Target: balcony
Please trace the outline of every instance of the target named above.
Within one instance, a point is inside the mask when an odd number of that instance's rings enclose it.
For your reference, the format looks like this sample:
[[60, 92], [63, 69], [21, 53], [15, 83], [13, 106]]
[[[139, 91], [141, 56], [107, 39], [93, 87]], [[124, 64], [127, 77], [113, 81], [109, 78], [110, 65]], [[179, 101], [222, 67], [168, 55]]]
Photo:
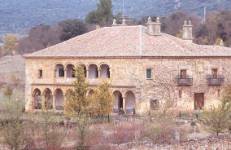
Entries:
[[207, 81], [209, 86], [221, 86], [224, 82], [224, 76], [220, 75], [219, 75], [215, 77], [212, 75], [208, 75], [207, 77]]
[[193, 78], [188, 76], [187, 76], [184, 78], [182, 78], [179, 74], [176, 79], [177, 81], [178, 86], [192, 86], [193, 84]]

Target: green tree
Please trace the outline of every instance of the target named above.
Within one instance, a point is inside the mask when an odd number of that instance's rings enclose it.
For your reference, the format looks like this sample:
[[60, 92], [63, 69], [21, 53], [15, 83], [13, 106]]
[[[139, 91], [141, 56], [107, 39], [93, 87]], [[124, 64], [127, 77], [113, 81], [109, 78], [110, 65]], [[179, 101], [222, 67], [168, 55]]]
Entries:
[[74, 90], [67, 93], [66, 98], [67, 100], [65, 106], [65, 114], [69, 115], [70, 116], [75, 116], [79, 114], [86, 113], [88, 113], [89, 103], [89, 101], [86, 95], [87, 93], [88, 84], [87, 83], [85, 79], [84, 68], [81, 66], [77, 66], [75, 70], [75, 75], [76, 79], [73, 84], [74, 88]]
[[59, 26], [61, 26], [62, 30], [60, 37], [61, 42], [62, 41], [65, 41], [76, 36], [86, 33], [88, 31], [87, 26], [85, 23], [80, 20], [76, 19], [72, 20], [66, 20], [59, 23]]
[[89, 116], [90, 111], [89, 108], [89, 99], [86, 97], [88, 85], [85, 80], [84, 68], [81, 66], [77, 66], [75, 70], [75, 75], [76, 79], [74, 83], [73, 82], [74, 90], [69, 90], [69, 91], [66, 96], [67, 101], [66, 101], [64, 110], [66, 115], [70, 117], [74, 120], [75, 120], [77, 124], [77, 128], [79, 139], [79, 144], [77, 149], [84, 150], [85, 148], [85, 142], [90, 119]]
[[77, 127], [77, 131], [79, 138], [79, 140], [77, 150], [84, 150], [86, 149], [85, 144], [86, 139], [88, 131], [88, 130], [90, 123], [90, 119], [88, 115], [89, 114], [79, 114], [76, 118]]
[[97, 9], [89, 13], [86, 18], [86, 22], [92, 24], [106, 25], [110, 23], [111, 22], [113, 17], [112, 10], [112, 1], [110, 0], [99, 0], [99, 3], [97, 5]]
[[108, 116], [108, 122], [109, 120], [109, 115], [112, 113], [113, 101], [112, 95], [110, 89], [110, 84], [108, 82], [104, 81], [103, 81], [101, 85], [99, 85], [97, 89], [96, 95], [95, 99], [96, 97], [98, 104], [97, 106], [99, 107], [98, 110], [98, 115], [101, 116]]

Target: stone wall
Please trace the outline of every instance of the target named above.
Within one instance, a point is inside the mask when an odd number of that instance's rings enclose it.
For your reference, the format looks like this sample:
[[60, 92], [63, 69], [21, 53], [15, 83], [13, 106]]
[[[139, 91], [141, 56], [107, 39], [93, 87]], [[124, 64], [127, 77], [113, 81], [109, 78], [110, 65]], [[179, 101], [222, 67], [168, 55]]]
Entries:
[[[82, 58], [56, 59], [41, 58], [34, 59], [26, 58], [26, 90], [25, 92], [27, 105], [26, 106], [26, 110], [32, 110], [31, 102], [32, 100], [32, 93], [35, 88], [39, 88], [42, 91], [48, 87], [53, 92], [58, 88], [63, 89], [64, 93], [71, 88], [71, 83], [75, 80], [70, 78], [59, 78], [55, 77], [55, 68], [56, 64], [63, 64], [65, 67], [69, 64], [77, 65], [78, 64], [84, 64], [87, 69], [90, 64], [96, 64], [99, 69], [101, 64], [109, 64], [111, 77], [109, 80], [112, 87], [112, 91], [120, 91], [123, 97], [126, 97], [126, 92], [131, 91], [133, 92], [136, 98], [136, 113], [142, 114], [149, 111], [150, 105], [150, 100], [157, 99], [161, 105], [168, 101], [174, 101], [173, 105], [177, 107], [180, 110], [194, 110], [194, 93], [204, 93], [205, 97], [205, 107], [208, 107], [212, 104], [216, 104], [220, 99], [223, 87], [231, 82], [231, 75], [230, 77], [231, 70], [229, 67], [231, 64], [231, 59], [227, 58], [186, 58], [182, 59], [176, 58], [158, 58], [116, 59], [118, 58], [110, 59], [93, 59], [88, 58], [86, 59]], [[220, 75], [224, 75], [225, 79], [225, 85], [219, 86], [208, 86], [206, 77], [211, 73], [211, 68], [217, 68]], [[193, 86], [178, 86], [176, 83], [176, 78], [181, 69], [186, 69], [189, 76], [193, 77]], [[102, 81], [99, 78], [97, 79], [87, 79], [91, 88], [93, 88]], [[151, 67], [153, 71], [153, 75], [152, 79], [146, 80], [146, 69]], [[40, 80], [38, 77], [38, 70], [43, 69], [43, 76]], [[183, 97], [179, 98], [179, 90], [181, 91]]]

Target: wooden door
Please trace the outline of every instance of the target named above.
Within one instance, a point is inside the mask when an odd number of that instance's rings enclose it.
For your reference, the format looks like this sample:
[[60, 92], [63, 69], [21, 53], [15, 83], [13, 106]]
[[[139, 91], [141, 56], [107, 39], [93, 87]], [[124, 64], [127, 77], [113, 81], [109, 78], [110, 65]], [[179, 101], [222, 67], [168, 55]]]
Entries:
[[203, 109], [204, 105], [204, 93], [195, 93], [194, 98], [194, 108], [195, 110], [199, 110]]

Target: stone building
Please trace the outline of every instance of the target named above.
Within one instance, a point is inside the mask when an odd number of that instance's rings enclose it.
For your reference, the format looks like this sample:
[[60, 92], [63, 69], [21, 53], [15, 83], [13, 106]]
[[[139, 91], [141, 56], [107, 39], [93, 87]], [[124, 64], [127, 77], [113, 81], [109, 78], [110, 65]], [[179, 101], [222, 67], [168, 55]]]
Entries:
[[192, 33], [192, 26], [190, 21], [185, 21], [182, 31], [182, 38], [175, 37], [161, 32], [161, 24], [158, 18], [154, 23], [149, 17], [147, 26], [138, 25], [132, 26], [127, 26], [125, 22], [121, 25], [115, 23], [110, 27], [103, 27], [76, 37], [64, 42], [33, 53], [25, 55], [26, 63], [26, 86], [25, 90], [26, 102], [26, 110], [31, 111], [41, 109], [41, 102], [43, 97], [50, 109], [57, 110], [63, 110], [63, 106], [65, 99], [65, 93], [72, 88], [72, 84], [74, 80], [73, 70], [75, 65], [84, 65], [86, 78], [89, 84], [89, 94], [91, 94], [96, 86], [104, 79], [109, 80], [111, 84], [111, 89], [114, 96], [114, 113], [122, 109], [127, 113], [132, 113], [143, 114], [156, 109], [160, 108], [169, 103], [175, 108], [182, 110], [187, 110], [202, 109], [218, 102], [225, 85], [229, 84], [231, 77], [231, 48], [219, 46], [198, 45], [192, 42], [193, 38]]

